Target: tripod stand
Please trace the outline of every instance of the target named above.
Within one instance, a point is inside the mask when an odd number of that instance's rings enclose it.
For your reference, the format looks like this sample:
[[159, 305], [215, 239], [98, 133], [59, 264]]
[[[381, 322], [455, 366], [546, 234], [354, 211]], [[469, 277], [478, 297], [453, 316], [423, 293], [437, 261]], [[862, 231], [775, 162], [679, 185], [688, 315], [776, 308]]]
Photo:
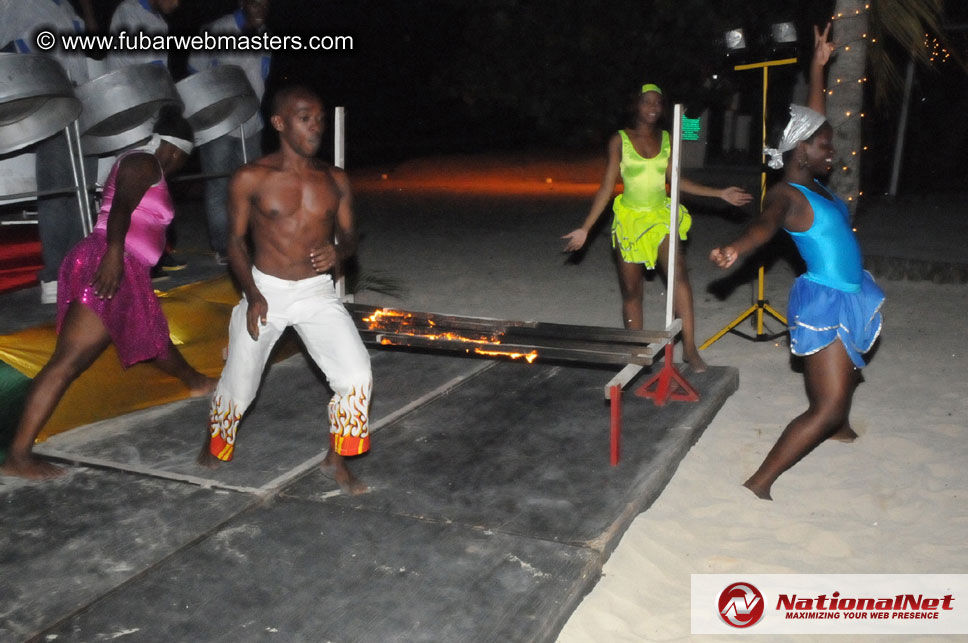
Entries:
[[[764, 314], [768, 314], [786, 326], [787, 322], [786, 318], [772, 307], [764, 297], [765, 285], [765, 270], [762, 264], [758, 267], [757, 286], [757, 297], [753, 304], [727, 325], [700, 345], [698, 349], [703, 350], [718, 340], [727, 333], [731, 332], [751, 341], [769, 341], [784, 334], [786, 330], [772, 334], [764, 332]], [[761, 149], [766, 148], [767, 136], [766, 120], [767, 116], [767, 98], [769, 67], [791, 64], [798, 62], [796, 58], [782, 59], [734, 66], [734, 70], [738, 71], [754, 69], [762, 69], [762, 142]], [[755, 314], [756, 334], [751, 335], [735, 330], [735, 326]], [[761, 173], [761, 209], [766, 190], [766, 173], [764, 169]], [[765, 166], [765, 153], [762, 153], [761, 164]]]

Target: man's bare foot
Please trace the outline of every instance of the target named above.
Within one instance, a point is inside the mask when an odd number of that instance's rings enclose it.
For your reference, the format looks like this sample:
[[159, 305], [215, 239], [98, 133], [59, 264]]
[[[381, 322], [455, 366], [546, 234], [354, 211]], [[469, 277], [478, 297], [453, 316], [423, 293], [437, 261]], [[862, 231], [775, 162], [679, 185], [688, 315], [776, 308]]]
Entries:
[[213, 470], [219, 468], [222, 462], [210, 452], [208, 438], [205, 442], [196, 459], [196, 463], [205, 468]]
[[325, 476], [334, 480], [338, 485], [343, 493], [350, 495], [358, 495], [363, 494], [369, 491], [368, 486], [352, 474], [347, 467], [344, 458], [330, 450], [321, 465], [321, 471]]
[[684, 361], [688, 364], [693, 372], [698, 373], [704, 372], [708, 369], [708, 365], [706, 363], [701, 357], [698, 351], [694, 347], [693, 349], [684, 351], [683, 356]]
[[0, 474], [38, 480], [51, 479], [66, 475], [67, 471], [63, 468], [54, 465], [31, 455], [24, 457], [19, 457], [8, 454], [0, 469]]
[[859, 437], [849, 424], [845, 424], [839, 429], [828, 437], [829, 440], [834, 440], [846, 443], [851, 443]]
[[772, 501], [772, 498], [770, 494], [770, 486], [763, 488], [753, 483], [751, 479], [742, 484], [745, 487], [755, 494], [760, 499]]
[[199, 377], [195, 378], [189, 385], [189, 396], [193, 398], [200, 397], [205, 397], [211, 395], [215, 389], [218, 382], [218, 378], [212, 378], [199, 374]]

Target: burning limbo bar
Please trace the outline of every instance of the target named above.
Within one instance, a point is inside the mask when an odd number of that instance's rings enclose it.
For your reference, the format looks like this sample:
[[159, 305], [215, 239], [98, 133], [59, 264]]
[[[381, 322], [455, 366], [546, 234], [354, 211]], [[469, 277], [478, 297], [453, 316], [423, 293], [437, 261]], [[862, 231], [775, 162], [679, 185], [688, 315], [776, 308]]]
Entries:
[[347, 303], [348, 308], [365, 342], [373, 344], [447, 350], [524, 360], [530, 363], [536, 359], [597, 364], [631, 364], [648, 365], [653, 362], [654, 349], [650, 344], [670, 342], [674, 334], [661, 331], [636, 331], [588, 326], [513, 321], [387, 309]]

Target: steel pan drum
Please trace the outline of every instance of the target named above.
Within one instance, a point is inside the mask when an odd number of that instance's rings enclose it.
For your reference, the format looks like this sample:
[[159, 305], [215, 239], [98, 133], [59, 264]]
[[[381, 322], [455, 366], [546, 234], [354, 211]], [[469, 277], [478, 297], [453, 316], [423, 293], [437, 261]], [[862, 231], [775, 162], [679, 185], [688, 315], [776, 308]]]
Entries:
[[254, 114], [259, 108], [259, 100], [241, 68], [233, 65], [221, 65], [192, 75], [178, 82], [176, 88], [185, 106], [184, 116], [193, 127], [195, 134], [195, 145], [201, 145], [211, 141], [237, 128]]
[[181, 101], [176, 91], [168, 70], [157, 64], [139, 64], [120, 69], [91, 80], [76, 88], [76, 94], [83, 106], [79, 121], [82, 138], [82, 146], [86, 154], [101, 154], [119, 150], [151, 135], [151, 122], [163, 106], [171, 104], [180, 105]]
[[76, 118], [81, 110], [81, 103], [75, 96], [74, 89], [66, 73], [57, 61], [46, 56], [25, 54], [0, 54], [0, 154], [11, 152], [46, 138], [64, 128]]

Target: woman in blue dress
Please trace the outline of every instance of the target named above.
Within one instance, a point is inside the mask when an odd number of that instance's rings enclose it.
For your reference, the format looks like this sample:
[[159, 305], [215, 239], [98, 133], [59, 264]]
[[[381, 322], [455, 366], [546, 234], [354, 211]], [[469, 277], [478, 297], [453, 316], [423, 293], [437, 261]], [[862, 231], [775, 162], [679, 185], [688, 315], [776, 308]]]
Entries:
[[759, 497], [770, 500], [773, 481], [828, 437], [851, 442], [856, 436], [848, 421], [853, 393], [860, 379], [859, 371], [865, 364], [862, 355], [872, 348], [882, 325], [880, 310], [885, 295], [863, 268], [859, 247], [851, 227], [847, 207], [817, 179], [831, 171], [834, 156], [833, 131], [824, 116], [823, 70], [835, 46], [827, 41], [830, 25], [822, 33], [815, 28], [815, 50], [810, 72], [809, 107], [791, 105], [791, 118], [776, 149], [767, 149], [773, 169], [784, 168], [783, 180], [767, 190], [761, 212], [744, 234], [730, 244], [714, 249], [709, 258], [723, 269], [732, 266], [738, 258], [764, 244], [782, 227], [791, 235], [808, 268], [795, 282], [789, 296], [788, 313], [791, 352], [804, 358], [804, 375], [809, 405], [805, 412], [790, 422], [757, 471], [743, 484]]

